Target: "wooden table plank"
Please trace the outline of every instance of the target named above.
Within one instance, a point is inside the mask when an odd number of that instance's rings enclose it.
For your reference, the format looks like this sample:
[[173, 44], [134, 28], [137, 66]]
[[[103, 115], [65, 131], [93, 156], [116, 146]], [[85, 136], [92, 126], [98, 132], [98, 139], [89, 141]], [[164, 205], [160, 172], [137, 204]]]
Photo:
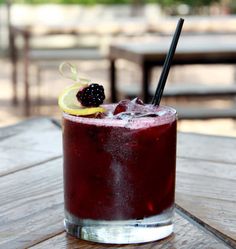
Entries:
[[[62, 222], [63, 218], [62, 173], [62, 160], [58, 159], [26, 169], [1, 177], [0, 188], [5, 190], [1, 192], [0, 199], [1, 206], [0, 207], [0, 232], [1, 236], [0, 247], [5, 248], [25, 248], [50, 238], [55, 234], [59, 234], [63, 231]], [[212, 236], [205, 233], [185, 219], [177, 215], [175, 235], [168, 239], [157, 243], [151, 243], [149, 248], [170, 248], [174, 247], [179, 248], [184, 245], [187, 248], [197, 248], [199, 241], [207, 248], [226, 248], [222, 243], [218, 241]], [[72, 239], [73, 241], [71, 248], [82, 244], [84, 247], [93, 248], [90, 243], [78, 241]], [[186, 243], [186, 234], [192, 234], [191, 239]], [[101, 245], [94, 244], [94, 248], [102, 248]], [[71, 240], [62, 242], [71, 244]], [[54, 242], [55, 248], [61, 248]], [[133, 248], [132, 245], [126, 248]]]
[[0, 175], [8, 174], [17, 170], [29, 167], [36, 164], [57, 158], [62, 156], [61, 129], [57, 126], [50, 120], [46, 119], [34, 119], [29, 121], [21, 123], [19, 125], [7, 127], [0, 130], [0, 162], [1, 160], [0, 169]]
[[[182, 36], [179, 41], [172, 64], [174, 65], [177, 64], [207, 64], [211, 63], [215, 64], [224, 63], [235, 63], [236, 59], [236, 35], [220, 35], [216, 36], [204, 34], [205, 35]], [[157, 66], [162, 66], [164, 61], [171, 42], [171, 37], [158, 37], [155, 42], [144, 42], [142, 43], [138, 42], [130, 44], [128, 43], [124, 44], [116, 44], [110, 46], [110, 55], [109, 55], [111, 59], [123, 59], [137, 63], [141, 65], [144, 62], [153, 63]]]
[[[64, 233], [49, 239], [29, 248], [34, 249], [40, 249], [49, 248], [53, 245], [54, 248], [60, 249], [65, 248], [70, 249], [74, 248], [87, 249], [85, 248], [94, 249], [110, 248], [115, 249], [119, 248], [132, 249], [158, 249], [177, 248], [186, 249], [193, 248], [195, 249], [200, 248], [217, 249], [230, 248], [224, 244], [211, 235], [200, 229], [199, 227], [192, 224], [178, 213], [175, 213], [175, 231], [172, 235], [167, 238], [162, 240], [149, 243], [130, 245], [109, 245], [93, 243], [81, 240], [76, 239]], [[188, 237], [188, 239], [185, 238]]]
[[181, 158], [187, 158], [201, 160], [217, 162], [228, 163], [236, 165], [236, 152], [235, 154], [236, 146], [236, 138], [227, 137], [213, 136], [203, 135], [191, 133], [178, 133], [177, 156]]
[[176, 203], [181, 206], [181, 211], [194, 220], [202, 226], [213, 233], [218, 237], [225, 241], [234, 248], [236, 248], [235, 231], [235, 202], [227, 202], [220, 200], [208, 198], [204, 198], [197, 196], [193, 196], [186, 194], [182, 194], [180, 195], [177, 191], [176, 196]]
[[63, 222], [62, 222], [64, 215], [63, 211], [62, 164], [62, 160], [58, 159], [45, 163], [4, 176], [1, 177], [0, 186], [1, 191], [0, 194], [0, 248], [26, 248], [30, 245], [50, 237], [63, 231]]
[[235, 181], [236, 177], [236, 164], [219, 163], [203, 160], [192, 159], [186, 158], [177, 157], [177, 171], [182, 174], [183, 173], [187, 173], [195, 175], [200, 177], [203, 176], [214, 177], [216, 178], [227, 179]]
[[[123, 59], [139, 65], [142, 76], [142, 91], [140, 93], [144, 102], [148, 103], [150, 100], [150, 81], [151, 83], [150, 75], [153, 68], [157, 66], [163, 66], [164, 61], [171, 41], [171, 37], [159, 37], [153, 42], [142, 42], [118, 44], [111, 45], [109, 54], [110, 64], [110, 88], [111, 92], [110, 94], [112, 102], [117, 102], [116, 61], [119, 59]], [[236, 35], [221, 35], [215, 36], [204, 34], [206, 35], [185, 36], [181, 36], [171, 65], [182, 65], [205, 64], [236, 64]]]
[[[0, 248], [24, 248], [35, 245], [35, 248], [51, 248], [51, 244], [57, 248], [105, 248], [105, 246], [87, 242], [79, 241], [63, 234], [63, 197], [62, 174], [62, 158], [54, 160], [53, 155], [61, 156], [61, 130], [51, 122], [38, 120], [36, 123], [31, 121], [27, 124], [19, 125], [13, 132], [5, 128], [6, 133], [0, 132], [0, 150], [7, 151], [6, 158], [10, 158], [11, 153], [17, 153], [12, 163], [14, 167], [2, 174], [0, 182]], [[193, 134], [179, 133], [178, 140], [177, 179], [176, 198], [177, 203], [181, 210], [231, 245], [236, 247], [235, 241], [236, 227], [235, 209], [236, 195], [236, 157], [234, 153], [236, 146], [236, 140], [231, 138], [225, 138]], [[175, 218], [176, 222], [175, 235], [159, 242], [145, 244], [134, 247], [147, 248], [225, 248], [223, 243], [211, 235], [206, 233], [193, 223], [178, 214]], [[4, 154], [0, 155], [0, 169], [5, 162]], [[31, 156], [37, 159], [36, 165], [34, 159], [29, 159], [26, 164], [18, 161], [24, 161]], [[131, 245], [121, 247], [130, 248], [135, 248]], [[52, 144], [45, 146], [48, 140]], [[116, 248], [113, 246], [106, 246], [110, 248]]]
[[235, 212], [236, 200], [236, 164], [219, 163], [201, 160], [194, 160], [179, 158], [177, 162], [176, 193], [176, 203], [187, 213], [200, 223], [216, 234], [220, 237], [229, 241], [231, 245], [236, 247], [236, 216]]
[[15, 135], [28, 130], [37, 129], [42, 129], [45, 127], [55, 127], [55, 120], [47, 118], [30, 118], [16, 124], [0, 128], [0, 141], [11, 136]]

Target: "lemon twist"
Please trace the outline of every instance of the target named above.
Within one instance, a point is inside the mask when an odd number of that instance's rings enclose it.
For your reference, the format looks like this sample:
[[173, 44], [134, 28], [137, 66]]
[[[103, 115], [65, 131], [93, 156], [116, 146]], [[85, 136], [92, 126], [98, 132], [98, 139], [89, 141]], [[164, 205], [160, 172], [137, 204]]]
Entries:
[[[76, 82], [74, 84], [66, 88], [59, 97], [58, 100], [58, 104], [61, 109], [66, 113], [73, 115], [81, 116], [85, 116], [94, 114], [98, 113], [102, 113], [106, 111], [103, 107], [83, 107], [77, 99], [76, 95], [77, 95], [78, 91], [82, 90], [83, 88], [88, 86], [88, 85], [91, 81], [85, 78], [79, 78], [76, 66], [68, 62], [64, 62], [59, 66], [59, 70], [63, 77], [71, 79]], [[67, 66], [69, 69], [69, 74], [65, 72]]]

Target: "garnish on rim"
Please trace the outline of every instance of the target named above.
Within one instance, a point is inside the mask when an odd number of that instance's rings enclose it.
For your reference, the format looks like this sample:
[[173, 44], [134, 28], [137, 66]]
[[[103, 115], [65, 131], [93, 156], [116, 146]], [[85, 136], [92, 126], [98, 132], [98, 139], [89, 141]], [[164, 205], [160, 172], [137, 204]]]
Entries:
[[79, 91], [76, 96], [78, 100], [83, 106], [90, 107], [97, 107], [101, 104], [102, 104], [105, 98], [104, 90], [103, 86], [96, 83], [93, 83]]
[[[103, 86], [93, 83], [91, 85], [91, 81], [85, 78], [79, 78], [76, 66], [68, 62], [65, 62], [60, 65], [59, 70], [62, 76], [66, 78], [72, 79], [75, 83], [64, 90], [59, 97], [58, 102], [59, 107], [65, 112], [69, 114], [81, 116], [85, 116], [100, 113], [107, 111], [103, 107], [99, 106], [105, 98]], [[69, 68], [69, 74], [67, 73]]]

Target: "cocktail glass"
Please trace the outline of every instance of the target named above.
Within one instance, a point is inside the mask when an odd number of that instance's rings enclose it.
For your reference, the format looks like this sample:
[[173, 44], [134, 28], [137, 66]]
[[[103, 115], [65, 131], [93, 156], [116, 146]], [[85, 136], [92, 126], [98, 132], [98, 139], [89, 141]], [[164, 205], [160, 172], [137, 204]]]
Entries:
[[117, 105], [105, 105], [107, 113], [101, 117], [81, 117], [63, 113], [63, 132], [64, 168], [65, 228], [68, 233], [82, 239], [104, 243], [117, 243], [121, 244], [146, 242], [161, 239], [171, 234], [173, 230], [173, 219], [175, 188], [176, 151], [176, 112], [172, 107], [158, 106], [142, 115], [142, 111], [112, 115]]

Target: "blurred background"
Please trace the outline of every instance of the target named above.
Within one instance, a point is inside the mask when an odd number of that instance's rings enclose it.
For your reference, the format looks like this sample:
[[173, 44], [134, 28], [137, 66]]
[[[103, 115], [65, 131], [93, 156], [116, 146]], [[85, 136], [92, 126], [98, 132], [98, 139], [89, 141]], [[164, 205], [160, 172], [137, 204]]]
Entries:
[[[38, 116], [47, 116], [60, 119], [60, 111], [57, 105], [57, 98], [64, 88], [72, 83], [69, 79], [63, 78], [58, 71], [59, 64], [63, 61], [70, 61], [76, 64], [80, 72], [89, 76], [93, 81], [104, 85], [108, 102], [111, 102], [110, 89], [110, 74], [109, 49], [111, 45], [122, 44], [144, 43], [145, 44], [158, 42], [158, 38], [172, 36], [179, 16], [184, 17], [185, 21], [182, 39], [186, 36], [209, 36], [208, 47], [220, 38], [225, 42], [227, 51], [227, 42], [231, 44], [236, 33], [236, 0], [230, 0], [151, 0], [147, 1], [141, 0], [56, 0], [52, 1], [38, 0], [22, 0], [8, 1], [0, 0], [0, 122], [0, 126], [11, 125], [27, 118]], [[163, 104], [188, 107], [194, 106], [196, 110], [204, 108], [220, 109], [219, 113], [213, 118], [194, 116], [190, 118], [181, 118], [179, 124], [179, 131], [185, 131], [221, 135], [236, 136], [236, 68], [234, 63], [236, 50], [232, 45], [232, 60], [204, 65], [192, 63], [172, 67], [167, 84], [173, 86], [199, 87], [205, 86], [211, 89], [219, 87], [222, 91], [220, 95], [212, 97], [207, 88], [198, 96], [181, 95], [181, 97], [173, 96], [167, 99], [163, 99]], [[117, 69], [117, 92], [119, 99], [132, 97], [140, 94], [140, 84], [142, 76], [138, 65], [129, 61], [119, 60], [116, 65]], [[155, 87], [161, 71], [161, 67], [154, 67], [151, 74], [150, 85]], [[198, 49], [198, 43], [193, 38], [192, 47]]]

